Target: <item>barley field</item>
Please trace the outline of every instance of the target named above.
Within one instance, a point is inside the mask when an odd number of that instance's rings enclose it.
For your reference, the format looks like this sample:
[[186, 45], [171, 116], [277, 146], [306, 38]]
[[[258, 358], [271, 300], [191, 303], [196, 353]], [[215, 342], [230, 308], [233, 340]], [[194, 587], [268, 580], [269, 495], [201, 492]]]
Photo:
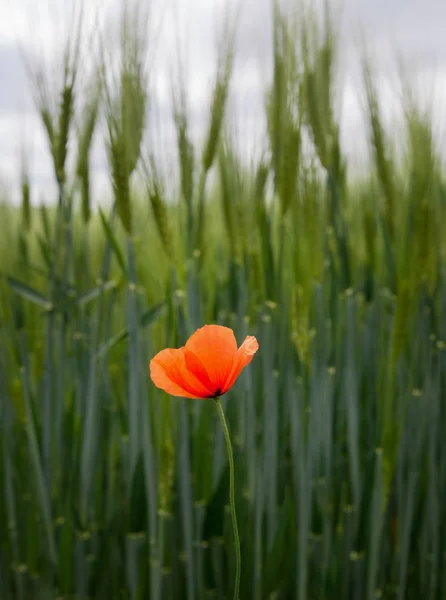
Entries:
[[[239, 344], [247, 334], [256, 336], [260, 350], [222, 401], [234, 446], [236, 503], [242, 555], [240, 600], [444, 600], [446, 593], [446, 175], [429, 114], [419, 108], [406, 88], [403, 127], [393, 139], [384, 126], [372, 61], [365, 52], [362, 67], [369, 160], [365, 173], [354, 177], [342, 145], [335, 104], [338, 38], [329, 21], [293, 20], [275, 5], [272, 49], [273, 77], [265, 90], [266, 150], [248, 165], [242, 158], [226, 112], [236, 54], [230, 26], [216, 67], [212, 100], [205, 115], [207, 130], [202, 146], [192, 142], [185, 82], [173, 80], [175, 140], [174, 178], [163, 166], [163, 156], [150, 145], [150, 88], [146, 41], [137, 32], [131, 11], [123, 22], [116, 72], [112, 72], [98, 43], [95, 77], [83, 77], [77, 28], [67, 41], [60, 68], [61, 87], [53, 93], [35, 64], [29, 75], [53, 163], [57, 198], [32, 204], [30, 176], [23, 165], [21, 208], [3, 198], [0, 217], [0, 600], [84, 599], [221, 600], [234, 597], [235, 551], [229, 503], [229, 476], [225, 440], [213, 402], [170, 397], [155, 387], [149, 377], [149, 360], [164, 347], [180, 348], [195, 330], [207, 322], [232, 327]], [[95, 134], [106, 142], [112, 202], [93, 198], [90, 151]]]

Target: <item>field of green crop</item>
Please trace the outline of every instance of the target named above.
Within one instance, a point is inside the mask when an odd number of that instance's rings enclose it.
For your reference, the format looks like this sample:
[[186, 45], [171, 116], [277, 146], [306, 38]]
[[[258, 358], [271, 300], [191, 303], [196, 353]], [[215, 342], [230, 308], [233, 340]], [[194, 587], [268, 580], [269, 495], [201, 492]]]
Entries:
[[[163, 167], [163, 155], [150, 149], [150, 81], [144, 36], [138, 35], [131, 12], [123, 26], [118, 71], [112, 73], [103, 51], [98, 52], [96, 78], [83, 77], [76, 30], [68, 41], [60, 70], [62, 84], [54, 96], [36, 66], [29, 76], [48, 141], [59, 192], [58, 201], [37, 206], [30, 204], [30, 182], [24, 166], [21, 208], [0, 203], [0, 600], [86, 599], [221, 600], [234, 597], [235, 555], [229, 507], [228, 463], [224, 437], [213, 402], [170, 398], [152, 385], [148, 361], [161, 348], [181, 346], [201, 324], [218, 323], [233, 327], [239, 344], [246, 335], [256, 335], [261, 349], [223, 401], [234, 447], [237, 510], [242, 554], [241, 600], [444, 600], [446, 591], [446, 178], [428, 114], [419, 109], [406, 87], [402, 109], [405, 124], [394, 141], [384, 127], [372, 61], [363, 59], [363, 85], [371, 164], [365, 176], [353, 177], [341, 142], [335, 104], [337, 38], [334, 30], [309, 18], [293, 20], [276, 8], [273, 31], [273, 79], [265, 94], [266, 137], [264, 155], [248, 168], [239, 155], [226, 112], [234, 61], [231, 28], [222, 47], [203, 147], [191, 142], [186, 85], [173, 80], [177, 165], [174, 183]], [[113, 204], [92, 203], [90, 150], [94, 133], [106, 140]], [[68, 169], [68, 146], [76, 158]]]

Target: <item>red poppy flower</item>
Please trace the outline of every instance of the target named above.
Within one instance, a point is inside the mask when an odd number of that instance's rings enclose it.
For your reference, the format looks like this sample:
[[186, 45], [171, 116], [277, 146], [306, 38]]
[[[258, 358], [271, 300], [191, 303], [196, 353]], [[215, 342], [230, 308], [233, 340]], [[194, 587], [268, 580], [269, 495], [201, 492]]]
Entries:
[[194, 333], [183, 347], [178, 349], [165, 349], [158, 353], [150, 362], [150, 371], [152, 380], [157, 387], [174, 396], [203, 399], [213, 398], [223, 395], [232, 387], [243, 368], [249, 364], [258, 348], [258, 343], [255, 337], [248, 335], [239, 349], [233, 331], [229, 328], [217, 325], [205, 325]]

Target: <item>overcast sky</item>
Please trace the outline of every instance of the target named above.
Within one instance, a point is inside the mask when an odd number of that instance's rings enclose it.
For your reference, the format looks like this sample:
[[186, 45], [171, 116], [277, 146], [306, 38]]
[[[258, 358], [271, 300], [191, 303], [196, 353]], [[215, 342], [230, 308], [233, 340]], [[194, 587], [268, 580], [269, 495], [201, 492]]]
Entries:
[[[363, 146], [364, 132], [355, 60], [358, 55], [357, 42], [362, 28], [380, 70], [380, 93], [386, 114], [389, 120], [399, 105], [391, 86], [396, 82], [392, 68], [396, 50], [401, 53], [427, 100], [433, 99], [437, 132], [442, 130], [446, 79], [446, 0], [331, 0], [341, 9], [342, 53], [343, 74], [341, 91], [342, 109], [340, 114], [345, 151], [354, 157]], [[44, 57], [50, 62], [60, 54], [61, 41], [73, 21], [68, 6], [72, 6], [73, 0], [0, 0], [0, 181], [17, 190], [20, 149], [24, 143], [29, 158], [33, 181], [42, 192], [51, 180], [51, 169], [46, 142], [31, 97], [29, 84], [19, 49], [23, 49], [29, 56]], [[177, 33], [183, 41], [182, 56], [187, 56], [187, 86], [193, 123], [198, 137], [205, 124], [210, 91], [216, 63], [215, 33], [221, 24], [228, 5], [236, 6], [235, 0], [152, 0], [152, 50], [156, 50], [155, 97], [161, 128], [168, 131], [170, 86], [169, 67], [175, 55]], [[239, 31], [233, 87], [239, 109], [238, 123], [242, 124], [244, 134], [241, 138], [248, 149], [262, 131], [262, 95], [270, 57], [271, 31], [271, 0], [241, 0]], [[92, 23], [93, 5], [100, 7], [101, 18], [118, 18], [120, 0], [89, 0], [87, 20]], [[93, 160], [97, 183], [105, 177], [105, 162], [103, 154], [98, 148], [94, 153]]]

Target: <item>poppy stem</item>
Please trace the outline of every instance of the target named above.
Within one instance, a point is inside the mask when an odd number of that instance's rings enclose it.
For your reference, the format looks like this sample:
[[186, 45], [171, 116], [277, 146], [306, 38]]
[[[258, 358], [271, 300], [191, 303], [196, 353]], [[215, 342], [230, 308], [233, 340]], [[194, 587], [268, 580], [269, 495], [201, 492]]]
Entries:
[[223, 409], [219, 397], [214, 398], [222, 425], [226, 443], [229, 461], [230, 489], [230, 505], [236, 551], [236, 576], [234, 596], [234, 600], [239, 600], [240, 577], [241, 573], [241, 558], [240, 543], [237, 523], [235, 503], [234, 480], [234, 464], [232, 446], [228, 428]]

